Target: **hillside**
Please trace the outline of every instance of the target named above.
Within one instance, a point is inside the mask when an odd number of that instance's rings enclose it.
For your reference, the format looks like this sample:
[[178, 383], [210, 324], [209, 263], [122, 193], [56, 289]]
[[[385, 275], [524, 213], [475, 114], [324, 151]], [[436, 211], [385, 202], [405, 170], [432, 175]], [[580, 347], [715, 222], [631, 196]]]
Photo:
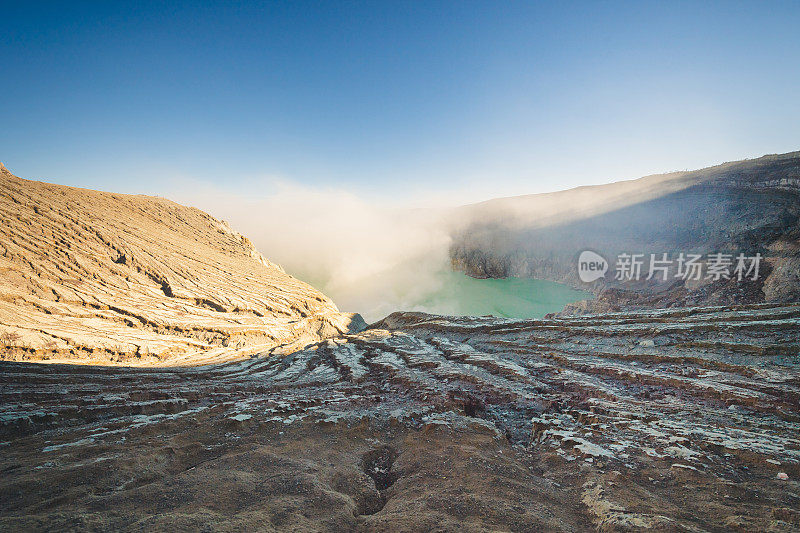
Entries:
[[265, 259], [246, 238], [204, 212], [160, 198], [106, 193], [20, 179], [0, 165], [0, 357], [4, 359], [136, 364], [196, 364], [238, 358], [282, 344], [304, 342], [347, 331], [355, 317], [339, 313], [334, 303], [320, 292], [289, 275]]
[[[560, 281], [599, 294], [599, 300], [588, 305], [590, 309], [611, 311], [627, 307], [677, 307], [709, 303], [728, 304], [799, 301], [800, 291], [800, 151], [725, 164], [696, 171], [650, 176], [641, 179], [544, 194], [497, 199], [461, 208], [453, 218], [453, 241], [450, 252], [453, 267], [475, 277], [531, 277]], [[673, 268], [666, 282], [615, 281], [614, 260], [619, 253], [667, 254], [673, 259], [682, 252], [705, 255], [714, 253], [763, 255], [759, 279], [735, 283], [730, 280], [700, 280], [696, 284], [677, 279]], [[603, 280], [589, 284], [582, 283], [577, 276], [577, 256], [586, 249], [601, 253], [611, 265]]]

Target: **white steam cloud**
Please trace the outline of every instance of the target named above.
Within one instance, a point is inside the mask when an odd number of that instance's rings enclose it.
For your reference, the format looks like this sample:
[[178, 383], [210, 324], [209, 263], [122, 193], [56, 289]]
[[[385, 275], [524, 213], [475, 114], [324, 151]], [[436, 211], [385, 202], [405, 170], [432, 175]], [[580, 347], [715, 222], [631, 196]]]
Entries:
[[275, 194], [256, 198], [208, 189], [175, 196], [231, 223], [232, 227], [252, 240], [261, 253], [270, 260], [279, 264], [289, 273], [311, 284], [333, 299], [341, 310], [360, 312], [368, 322], [377, 320], [396, 310], [426, 310], [420, 302], [438, 289], [441, 281], [437, 274], [449, 268], [448, 250], [450, 239], [444, 223], [443, 210], [386, 207], [340, 190], [323, 191], [281, 182]]

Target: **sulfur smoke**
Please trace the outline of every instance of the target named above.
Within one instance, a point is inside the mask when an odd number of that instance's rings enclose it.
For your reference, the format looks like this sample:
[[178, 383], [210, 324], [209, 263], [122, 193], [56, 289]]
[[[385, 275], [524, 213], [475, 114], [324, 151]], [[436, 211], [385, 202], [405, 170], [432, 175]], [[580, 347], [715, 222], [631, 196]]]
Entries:
[[428, 310], [423, 303], [428, 295], [436, 292], [442, 282], [438, 274], [450, 268], [448, 253], [450, 238], [444, 222], [444, 209], [419, 209], [381, 205], [341, 190], [317, 190], [283, 183], [273, 195], [252, 198], [220, 191], [196, 192], [189, 196], [190, 203], [230, 223], [233, 228], [250, 238], [263, 255], [284, 268], [287, 272], [319, 289], [334, 300], [340, 310], [360, 312], [368, 322], [378, 320], [396, 310]]

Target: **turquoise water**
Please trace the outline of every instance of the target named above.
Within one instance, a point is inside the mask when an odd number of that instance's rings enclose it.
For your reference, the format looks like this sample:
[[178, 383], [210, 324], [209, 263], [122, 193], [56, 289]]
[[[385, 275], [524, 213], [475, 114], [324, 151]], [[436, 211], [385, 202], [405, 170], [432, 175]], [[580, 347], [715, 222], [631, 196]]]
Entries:
[[594, 297], [590, 293], [573, 289], [565, 285], [549, 281], [524, 278], [486, 279], [476, 279], [457, 272], [441, 272], [438, 288], [423, 299], [419, 304], [428, 312], [444, 314], [481, 316], [488, 315], [511, 318], [542, 318], [545, 314], [561, 311], [566, 304]]
[[594, 297], [589, 293], [573, 289], [568, 286], [553, 282], [526, 278], [480, 279], [471, 278], [463, 273], [443, 270], [431, 272], [408, 265], [402, 265], [369, 277], [357, 278], [355, 282], [347, 284], [332, 283], [309, 276], [296, 275], [319, 289], [333, 300], [341, 311], [360, 313], [369, 324], [397, 311], [417, 311], [445, 315], [477, 316], [490, 315], [507, 318], [542, 318], [545, 314], [561, 311], [566, 304]]

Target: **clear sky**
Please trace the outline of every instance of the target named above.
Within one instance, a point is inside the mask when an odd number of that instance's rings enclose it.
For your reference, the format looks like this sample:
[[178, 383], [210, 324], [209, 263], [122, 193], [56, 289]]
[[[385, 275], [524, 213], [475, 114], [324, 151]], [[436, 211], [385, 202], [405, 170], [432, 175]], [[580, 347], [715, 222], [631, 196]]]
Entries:
[[232, 191], [268, 191], [274, 178], [306, 186], [343, 189], [394, 200], [419, 198], [429, 193], [458, 201], [553, 190], [800, 149], [800, 2], [389, 2], [196, 2], [22, 2], [0, 2], [0, 160], [22, 177], [108, 190], [179, 196], [181, 188], [205, 185]]

